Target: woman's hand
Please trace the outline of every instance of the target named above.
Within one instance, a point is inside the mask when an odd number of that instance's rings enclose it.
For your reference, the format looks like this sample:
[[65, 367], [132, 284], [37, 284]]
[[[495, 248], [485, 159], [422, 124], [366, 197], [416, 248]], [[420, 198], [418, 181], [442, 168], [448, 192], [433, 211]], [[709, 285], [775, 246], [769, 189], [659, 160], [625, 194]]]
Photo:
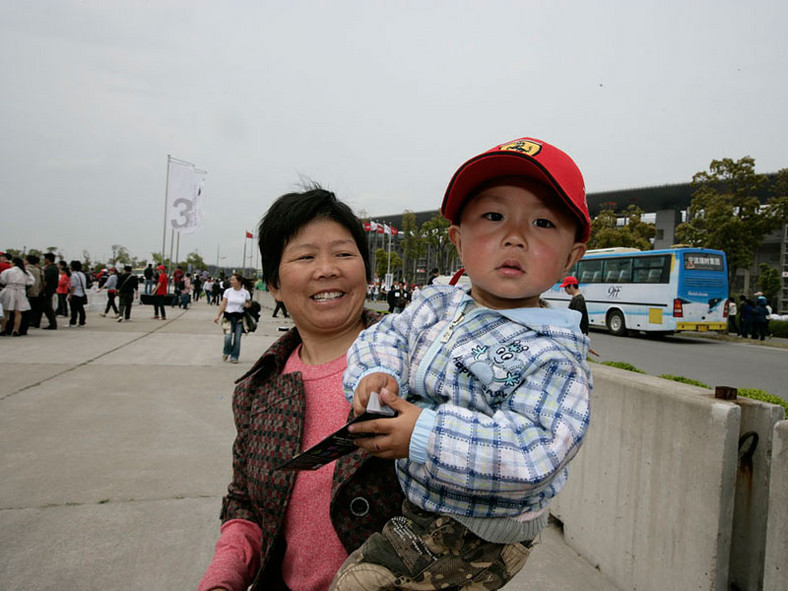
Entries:
[[409, 458], [409, 446], [412, 433], [422, 409], [415, 405], [406, 401], [390, 391], [386, 388], [382, 388], [379, 393], [381, 402], [393, 409], [399, 414], [395, 417], [378, 419], [357, 423], [349, 427], [350, 433], [374, 433], [375, 436], [362, 438], [355, 440], [356, 446], [365, 449], [377, 457], [385, 459]]

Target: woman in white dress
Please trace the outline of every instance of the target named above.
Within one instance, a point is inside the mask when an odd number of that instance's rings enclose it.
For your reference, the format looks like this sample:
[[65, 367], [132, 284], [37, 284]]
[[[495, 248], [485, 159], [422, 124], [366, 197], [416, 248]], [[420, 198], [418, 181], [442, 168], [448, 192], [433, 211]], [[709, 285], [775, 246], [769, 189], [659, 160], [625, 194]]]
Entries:
[[7, 322], [13, 314], [13, 336], [20, 336], [19, 331], [23, 312], [31, 309], [26, 293], [26, 287], [34, 283], [34, 278], [25, 268], [24, 261], [16, 256], [13, 260], [13, 266], [0, 273], [0, 284], [5, 285], [0, 292], [0, 299], [4, 312], [1, 322], [2, 326], [1, 334], [5, 334]]

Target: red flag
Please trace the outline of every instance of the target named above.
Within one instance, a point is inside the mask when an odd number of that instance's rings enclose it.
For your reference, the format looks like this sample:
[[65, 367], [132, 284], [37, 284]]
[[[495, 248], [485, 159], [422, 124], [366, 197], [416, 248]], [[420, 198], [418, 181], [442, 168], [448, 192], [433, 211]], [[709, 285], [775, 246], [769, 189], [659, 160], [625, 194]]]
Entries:
[[247, 231], [246, 232], [246, 238], [249, 239], [253, 239], [254, 237], [255, 236], [251, 233]]

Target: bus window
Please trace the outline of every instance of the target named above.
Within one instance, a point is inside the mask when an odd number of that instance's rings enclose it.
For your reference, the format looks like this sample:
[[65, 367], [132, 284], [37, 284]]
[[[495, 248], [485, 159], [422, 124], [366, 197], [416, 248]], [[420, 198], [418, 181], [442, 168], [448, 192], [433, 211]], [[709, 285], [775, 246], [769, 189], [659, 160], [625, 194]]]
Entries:
[[604, 283], [617, 283], [622, 282], [622, 277], [626, 277], [628, 281], [632, 264], [632, 259], [619, 258], [621, 259], [609, 259], [604, 261]]
[[669, 283], [669, 275], [668, 258], [664, 256], [651, 256], [649, 257], [638, 257], [633, 259], [633, 275], [635, 283]]
[[587, 283], [596, 283], [601, 282], [603, 261], [601, 260], [590, 260], [579, 261], [578, 270], [579, 275], [574, 275], [577, 277], [580, 284]]

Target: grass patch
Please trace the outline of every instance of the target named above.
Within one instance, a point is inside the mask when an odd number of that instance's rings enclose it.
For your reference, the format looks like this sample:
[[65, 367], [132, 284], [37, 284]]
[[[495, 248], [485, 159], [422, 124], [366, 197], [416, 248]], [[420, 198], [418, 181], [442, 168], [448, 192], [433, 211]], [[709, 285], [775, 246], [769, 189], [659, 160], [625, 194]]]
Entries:
[[606, 361], [601, 363], [603, 365], [620, 369], [630, 371], [641, 374], [645, 374], [645, 372], [637, 368], [631, 364], [625, 362], [611, 361]]
[[711, 389], [711, 387], [704, 383], [694, 379], [688, 378], [681, 376], [677, 376], [669, 374], [663, 374], [658, 377], [665, 379], [674, 381], [686, 384], [700, 387], [708, 389]]
[[761, 401], [781, 406], [783, 407], [787, 417], [788, 415], [788, 402], [774, 395], [759, 389], [749, 388], [740, 388], [738, 391], [738, 396], [744, 397]]

